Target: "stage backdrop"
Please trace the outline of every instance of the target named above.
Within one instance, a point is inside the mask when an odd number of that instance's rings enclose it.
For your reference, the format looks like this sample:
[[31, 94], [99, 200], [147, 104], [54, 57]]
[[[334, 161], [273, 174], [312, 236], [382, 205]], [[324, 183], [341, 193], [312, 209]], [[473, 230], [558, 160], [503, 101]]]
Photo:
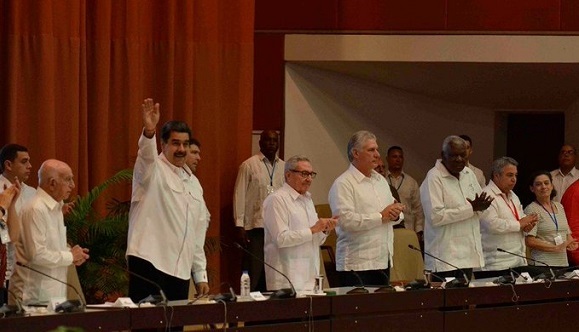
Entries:
[[[144, 98], [151, 97], [161, 104], [161, 123], [171, 119], [183, 120], [189, 123], [202, 144], [202, 159], [198, 172], [213, 219], [207, 236], [222, 236], [232, 225], [231, 198], [238, 165], [250, 155], [252, 123], [253, 49], [254, 0], [231, 1], [227, 0], [93, 0], [0, 0], [0, 145], [10, 142], [17, 142], [29, 148], [35, 173], [44, 159], [57, 158], [70, 164], [75, 174], [77, 193], [82, 194], [118, 171], [133, 166], [137, 150], [137, 142], [142, 128], [141, 105]], [[220, 278], [219, 255], [215, 255], [209, 261], [215, 277]], [[130, 185], [113, 194], [120, 199], [130, 199]], [[34, 174], [28, 184], [36, 186], [37, 180]]]

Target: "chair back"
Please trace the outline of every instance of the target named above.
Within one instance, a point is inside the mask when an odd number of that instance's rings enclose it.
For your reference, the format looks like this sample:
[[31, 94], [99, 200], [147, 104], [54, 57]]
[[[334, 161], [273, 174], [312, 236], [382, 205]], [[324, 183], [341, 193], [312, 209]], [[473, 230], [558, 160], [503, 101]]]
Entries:
[[393, 266], [390, 272], [390, 277], [391, 281], [412, 281], [416, 279], [424, 279], [424, 263], [422, 254], [419, 252], [411, 249], [407, 246], [411, 244], [419, 249], [420, 246], [417, 235], [413, 230], [402, 228], [394, 229], [394, 245]]

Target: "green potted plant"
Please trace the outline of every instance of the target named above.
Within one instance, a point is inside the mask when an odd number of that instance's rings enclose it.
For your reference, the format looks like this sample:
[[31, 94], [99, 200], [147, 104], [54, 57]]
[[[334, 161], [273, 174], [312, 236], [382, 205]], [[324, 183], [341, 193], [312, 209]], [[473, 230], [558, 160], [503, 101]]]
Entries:
[[126, 265], [125, 255], [128, 224], [128, 214], [131, 200], [121, 200], [113, 199], [106, 204], [107, 213], [103, 216], [94, 207], [96, 201], [106, 189], [115, 184], [128, 183], [132, 180], [132, 169], [123, 169], [102, 183], [95, 187], [87, 194], [78, 198], [71, 212], [65, 216], [65, 224], [67, 228], [67, 237], [70, 244], [77, 244], [90, 249], [91, 259], [77, 269], [87, 303], [102, 303], [106, 301], [114, 301], [118, 297], [128, 293], [128, 277], [125, 271]]

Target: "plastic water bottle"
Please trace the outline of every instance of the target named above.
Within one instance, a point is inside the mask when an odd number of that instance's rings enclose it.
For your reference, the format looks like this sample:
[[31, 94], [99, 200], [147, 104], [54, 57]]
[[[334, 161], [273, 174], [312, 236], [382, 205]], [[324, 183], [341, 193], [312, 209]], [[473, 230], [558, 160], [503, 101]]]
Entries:
[[243, 271], [240, 281], [240, 296], [243, 298], [249, 298], [250, 296], [250, 286], [251, 282], [250, 281], [250, 277], [248, 273], [248, 271]]

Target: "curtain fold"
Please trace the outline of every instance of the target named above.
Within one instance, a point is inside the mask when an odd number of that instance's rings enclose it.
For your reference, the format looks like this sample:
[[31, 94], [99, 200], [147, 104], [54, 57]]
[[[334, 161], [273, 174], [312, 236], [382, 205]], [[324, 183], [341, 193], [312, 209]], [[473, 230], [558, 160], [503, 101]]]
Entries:
[[[231, 225], [231, 199], [238, 165], [250, 155], [252, 122], [253, 48], [254, 0], [42, 0], [0, 0], [0, 71], [2, 90], [0, 94], [0, 146], [14, 141], [29, 148], [34, 170], [47, 158], [57, 158], [69, 163], [75, 173], [78, 194], [83, 194], [121, 169], [133, 166], [137, 150], [137, 142], [142, 126], [140, 106], [144, 98], [151, 97], [161, 104], [161, 123], [174, 118], [188, 122], [202, 145], [202, 161], [198, 170], [198, 176], [205, 190], [205, 198], [213, 217], [208, 236], [218, 236]], [[112, 191], [110, 195], [123, 199], [130, 199], [130, 186]], [[219, 255], [209, 259], [219, 281]], [[29, 185], [37, 185], [37, 179], [29, 179]]]

